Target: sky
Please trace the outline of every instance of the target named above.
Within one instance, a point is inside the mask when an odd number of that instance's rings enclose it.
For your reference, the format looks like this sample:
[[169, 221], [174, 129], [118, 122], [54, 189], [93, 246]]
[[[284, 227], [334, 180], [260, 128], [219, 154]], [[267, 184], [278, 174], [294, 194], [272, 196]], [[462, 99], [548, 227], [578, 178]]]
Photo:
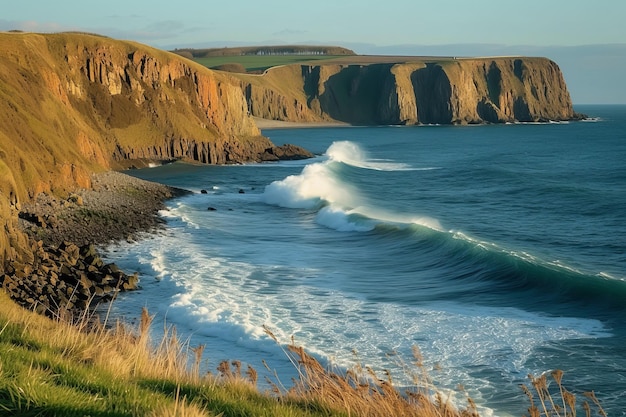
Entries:
[[[108, 0], [104, 2], [91, 2], [83, 0], [21, 0], [4, 3], [0, 17], [0, 30], [15, 29], [38, 32], [52, 32], [74, 30], [98, 33], [118, 39], [133, 40], [164, 49], [265, 44], [319, 44], [344, 46], [363, 54], [421, 54], [428, 49], [433, 55], [523, 54], [527, 51], [538, 54], [554, 54], [572, 67], [566, 68], [552, 56], [548, 56], [561, 66], [569, 86], [568, 75], [574, 80], [591, 80], [577, 64], [591, 65], [586, 60], [606, 53], [611, 64], [626, 64], [626, 0], [532, 0], [518, 1], [476, 0], [432, 0], [428, 2], [417, 0], [318, 0], [314, 2], [301, 2], [290, 0], [222, 0], [214, 2], [205, 0], [189, 0], [182, 2], [155, 0]], [[591, 86], [575, 85], [573, 90], [582, 89], [580, 94], [571, 91], [574, 102], [595, 103], [626, 103], [626, 81], [605, 91], [609, 84], [605, 77], [601, 77], [606, 85], [594, 94]], [[577, 49], [588, 51], [594, 44], [602, 47], [590, 56], [576, 55]], [[607, 64], [609, 78], [617, 74]]]

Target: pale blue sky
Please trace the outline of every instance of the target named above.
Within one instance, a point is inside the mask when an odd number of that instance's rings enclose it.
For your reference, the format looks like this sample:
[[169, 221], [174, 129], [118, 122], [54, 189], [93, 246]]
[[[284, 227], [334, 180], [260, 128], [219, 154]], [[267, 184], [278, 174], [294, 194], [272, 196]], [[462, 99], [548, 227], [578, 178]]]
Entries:
[[[4, 2], [0, 22], [0, 30], [18, 29], [39, 32], [74, 30], [93, 32], [121, 39], [128, 39], [167, 49], [179, 47], [209, 47], [245, 44], [314, 43], [346, 46], [362, 54], [424, 54], [418, 46], [455, 45], [457, 48], [427, 49], [432, 55], [523, 54], [527, 51], [545, 56], [556, 48], [603, 44], [620, 44], [626, 47], [626, 0], [526, 0], [522, 1], [468, 0], [431, 0], [427, 2], [412, 0], [320, 0], [305, 2], [290, 0], [218, 1], [192, 0], [180, 2], [156, 0], [110, 0], [99, 2], [80, 0], [21, 0]], [[615, 89], [615, 85], [598, 97], [572, 94], [576, 102], [626, 102], [626, 83]], [[626, 63], [620, 48], [608, 53], [612, 65]], [[565, 74], [571, 71], [573, 79], [582, 78], [575, 73], [579, 68], [561, 66]]]
[[302, 2], [290, 0], [219, 1], [193, 0], [179, 2], [152, 0], [110, 0], [99, 2], [80, 0], [49, 1], [45, 0], [21, 0], [3, 4], [0, 29], [14, 28], [37, 31], [82, 30], [95, 32], [115, 37], [135, 40], [157, 46], [185, 45], [219, 41], [248, 43], [274, 40], [289, 43], [313, 41], [328, 43], [347, 43], [362, 42], [380, 46], [406, 44], [494, 43], [512, 45], [573, 45], [626, 42], [626, 0], [527, 0], [523, 1], [463, 0], [416, 1], [412, 0], [321, 0]]

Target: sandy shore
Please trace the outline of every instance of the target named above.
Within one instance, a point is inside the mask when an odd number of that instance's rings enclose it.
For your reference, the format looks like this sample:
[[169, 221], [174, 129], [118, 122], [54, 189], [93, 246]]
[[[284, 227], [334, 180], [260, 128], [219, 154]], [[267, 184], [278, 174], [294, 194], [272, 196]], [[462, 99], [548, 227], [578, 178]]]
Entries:
[[350, 127], [351, 125], [346, 123], [338, 122], [293, 122], [273, 120], [254, 117], [254, 121], [261, 130], [270, 129], [278, 129], [301, 128], [308, 128], [331, 127]]

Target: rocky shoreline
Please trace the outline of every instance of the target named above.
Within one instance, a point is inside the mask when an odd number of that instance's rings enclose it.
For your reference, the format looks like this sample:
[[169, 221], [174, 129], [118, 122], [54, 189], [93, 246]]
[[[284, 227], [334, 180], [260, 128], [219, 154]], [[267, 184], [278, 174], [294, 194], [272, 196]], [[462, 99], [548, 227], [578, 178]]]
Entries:
[[75, 316], [100, 303], [112, 299], [118, 291], [130, 291], [138, 288], [138, 276], [126, 274], [114, 264], [105, 264], [98, 254], [97, 247], [116, 241], [136, 239], [139, 233], [153, 231], [163, 226], [163, 221], [158, 215], [159, 210], [166, 208], [163, 201], [187, 193], [187, 191], [138, 179], [118, 172], [111, 171], [92, 175], [92, 189], [79, 190], [63, 200], [41, 193], [32, 203], [23, 206], [19, 214], [21, 227], [30, 237], [33, 260], [25, 263], [11, 262], [5, 265], [5, 273], [0, 276], [0, 284], [13, 300], [24, 307], [52, 317]]

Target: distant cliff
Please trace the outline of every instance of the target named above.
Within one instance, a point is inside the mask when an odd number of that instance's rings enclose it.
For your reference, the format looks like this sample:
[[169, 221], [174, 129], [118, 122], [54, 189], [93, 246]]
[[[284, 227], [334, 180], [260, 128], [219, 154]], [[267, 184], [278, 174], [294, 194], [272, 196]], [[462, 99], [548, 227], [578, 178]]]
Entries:
[[326, 55], [330, 56], [349, 55], [356, 55], [353, 51], [343, 47], [335, 46], [303, 45], [275, 45], [273, 46], [230, 47], [220, 48], [212, 48], [204, 49], [188, 48], [176, 49], [171, 52], [190, 58], [198, 58], [232, 56], [246, 56], [289, 55]]
[[255, 116], [269, 119], [301, 122], [327, 120], [334, 120], [361, 125], [398, 124], [463, 124], [521, 122], [575, 119], [579, 117], [573, 110], [571, 99], [559, 67], [548, 58], [511, 58], [442, 59], [435, 61], [414, 60], [398, 63], [294, 65], [274, 68], [262, 76], [238, 75], [251, 112]]
[[268, 139], [262, 136], [248, 112], [248, 106], [240, 88], [228, 75], [213, 72], [177, 55], [134, 43], [118, 41], [99, 36], [73, 33], [46, 35], [23, 33], [0, 33], [0, 228], [0, 272], [3, 259], [14, 258], [28, 245], [16, 226], [20, 205], [42, 192], [63, 195], [77, 187], [90, 188], [91, 172], [142, 164], [147, 160], [187, 159], [205, 163], [232, 163], [263, 160], [264, 155], [275, 159], [277, 152], [266, 152], [274, 146]]

